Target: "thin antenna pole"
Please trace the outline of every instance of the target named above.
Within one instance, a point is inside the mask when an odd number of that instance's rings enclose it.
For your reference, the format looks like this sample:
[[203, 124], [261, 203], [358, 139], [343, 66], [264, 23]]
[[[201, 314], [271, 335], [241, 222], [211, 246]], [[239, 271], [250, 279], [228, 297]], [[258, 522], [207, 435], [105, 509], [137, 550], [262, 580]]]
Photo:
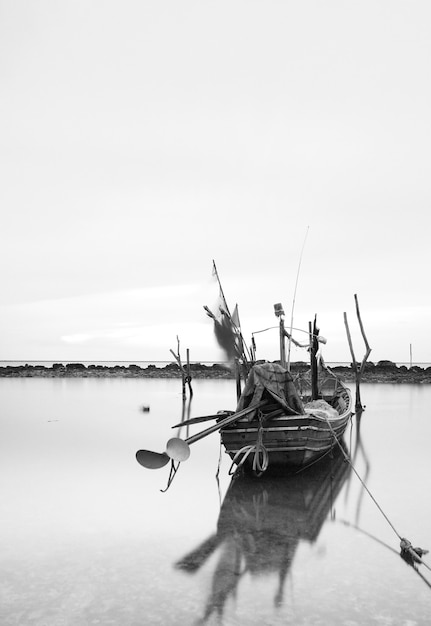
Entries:
[[301, 265], [302, 259], [303, 254], [308, 233], [309, 229], [308, 225], [307, 228], [302, 247], [299, 260], [297, 272], [294, 292], [292, 305], [290, 330], [288, 342], [288, 349], [287, 368], [290, 372], [290, 361], [291, 345], [292, 341], [291, 338], [293, 329], [294, 311], [298, 283]]

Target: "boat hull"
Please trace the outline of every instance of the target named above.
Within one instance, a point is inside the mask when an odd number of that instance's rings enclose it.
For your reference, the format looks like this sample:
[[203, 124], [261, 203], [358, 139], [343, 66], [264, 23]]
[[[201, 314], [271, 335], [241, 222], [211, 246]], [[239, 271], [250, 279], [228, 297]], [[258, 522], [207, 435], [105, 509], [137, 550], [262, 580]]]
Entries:
[[[300, 416], [285, 416], [273, 419], [264, 427], [256, 419], [251, 422], [239, 421], [234, 426], [221, 430], [221, 440], [228, 454], [237, 464], [241, 463], [249, 448], [255, 446], [258, 440], [267, 452], [269, 466], [279, 465], [296, 466], [305, 465], [325, 454], [336, 445], [337, 440], [341, 439], [349, 421], [351, 413], [349, 412], [332, 421], [329, 426], [326, 420], [308, 415]], [[249, 454], [246, 460], [246, 467], [251, 467], [255, 454]]]

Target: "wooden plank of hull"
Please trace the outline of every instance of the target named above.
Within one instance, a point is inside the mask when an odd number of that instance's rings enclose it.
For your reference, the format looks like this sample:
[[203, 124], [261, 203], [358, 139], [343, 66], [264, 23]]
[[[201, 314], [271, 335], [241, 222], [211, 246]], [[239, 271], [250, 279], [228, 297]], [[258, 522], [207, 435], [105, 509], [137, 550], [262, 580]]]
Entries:
[[[335, 432], [345, 428], [350, 416], [347, 416], [343, 418], [332, 420], [329, 427], [327, 422], [323, 420], [301, 419], [296, 418], [273, 420], [269, 421], [264, 424], [263, 431], [270, 432], [284, 431], [291, 432], [299, 431], [331, 432], [331, 428]], [[238, 422], [235, 426], [227, 428], [221, 429], [221, 432], [229, 432], [233, 431], [240, 432], [256, 432], [259, 428], [259, 422], [255, 421], [246, 423], [242, 422]]]
[[[310, 428], [304, 427], [300, 429], [296, 428], [291, 429], [283, 428], [268, 428], [262, 430], [263, 444], [266, 446], [272, 443], [286, 445], [290, 442], [295, 441], [311, 441], [315, 442], [332, 441], [335, 437], [340, 439], [345, 429], [344, 425], [332, 431], [323, 429]], [[249, 428], [229, 431], [222, 431], [222, 440], [225, 445], [229, 442], [239, 442], [237, 444], [248, 445], [257, 441], [259, 430], [256, 428]]]

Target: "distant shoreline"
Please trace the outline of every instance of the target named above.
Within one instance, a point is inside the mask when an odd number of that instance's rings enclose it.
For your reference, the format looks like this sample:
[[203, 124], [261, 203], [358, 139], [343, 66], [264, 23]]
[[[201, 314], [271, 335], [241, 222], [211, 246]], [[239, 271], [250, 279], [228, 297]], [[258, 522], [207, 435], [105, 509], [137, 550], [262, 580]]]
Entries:
[[[135, 365], [121, 366], [87, 365], [80, 363], [56, 363], [49, 367], [41, 365], [30, 365], [6, 366], [0, 367], [0, 377], [6, 378], [27, 377], [64, 378], [181, 378], [181, 371], [177, 363], [170, 363], [163, 367], [157, 367], [151, 364], [146, 367]], [[390, 361], [380, 361], [376, 364], [367, 362], [361, 381], [365, 383], [396, 383], [431, 384], [431, 367], [423, 368], [419, 366], [414, 366], [410, 368], [406, 366], [398, 366]], [[226, 365], [219, 364], [207, 365], [199, 363], [194, 363], [189, 366], [191, 379], [234, 379], [234, 372]], [[355, 382], [355, 374], [351, 367], [347, 366], [335, 366], [330, 369], [346, 382]], [[292, 373], [303, 371], [309, 367], [305, 362], [291, 363]]]

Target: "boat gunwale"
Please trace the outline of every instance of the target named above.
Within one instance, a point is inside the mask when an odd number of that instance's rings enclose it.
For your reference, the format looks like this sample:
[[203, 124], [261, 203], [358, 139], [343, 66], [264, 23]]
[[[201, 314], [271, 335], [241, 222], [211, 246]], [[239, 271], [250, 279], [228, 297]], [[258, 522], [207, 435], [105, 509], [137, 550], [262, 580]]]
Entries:
[[[265, 427], [265, 426], [261, 429], [264, 433], [267, 432], [280, 432], [284, 431], [301, 432], [311, 431], [327, 433], [331, 433], [331, 430], [327, 428], [325, 429], [310, 425], [305, 425], [303, 426], [291, 426]], [[225, 428], [220, 431], [222, 434], [239, 433], [254, 433], [260, 430], [259, 426], [251, 426], [247, 428], [240, 428], [236, 427], [230, 428]], [[332, 429], [334, 430], [343, 429], [343, 433], [345, 426], [345, 421]]]
[[[289, 446], [291, 447], [282, 446], [272, 447], [266, 444], [265, 445], [266, 450], [269, 454], [273, 453], [284, 452], [300, 452], [304, 451], [317, 452], [324, 452], [329, 450], [334, 447], [335, 441], [331, 446], [325, 445], [318, 447], [317, 446], [301, 445]], [[234, 454], [241, 451], [242, 447], [235, 448], [230, 446], [226, 451], [227, 454]]]

